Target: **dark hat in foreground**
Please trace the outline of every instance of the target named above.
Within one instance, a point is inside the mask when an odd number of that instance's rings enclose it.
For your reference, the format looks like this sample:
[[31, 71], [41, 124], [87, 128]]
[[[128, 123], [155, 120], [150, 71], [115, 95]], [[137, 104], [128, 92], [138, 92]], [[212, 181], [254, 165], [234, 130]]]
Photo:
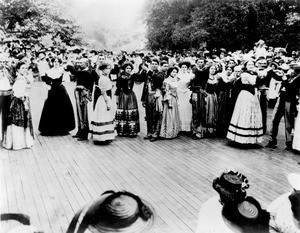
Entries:
[[143, 232], [151, 227], [154, 221], [154, 209], [147, 203], [134, 194], [124, 191], [121, 192], [107, 191], [102, 194], [101, 198], [92, 204], [85, 207], [75, 215], [66, 233], [75, 233], [75, 229], [79, 229], [76, 232], [84, 232], [86, 228], [95, 233], [112, 233], [116, 232], [127, 233], [136, 233]]
[[213, 182], [213, 188], [220, 194], [221, 202], [224, 203], [228, 201], [232, 201], [243, 200], [246, 196], [246, 189], [248, 189], [250, 185], [249, 184], [247, 179], [245, 176], [238, 172], [228, 171], [230, 172], [226, 172], [222, 173], [220, 177], [216, 178]]

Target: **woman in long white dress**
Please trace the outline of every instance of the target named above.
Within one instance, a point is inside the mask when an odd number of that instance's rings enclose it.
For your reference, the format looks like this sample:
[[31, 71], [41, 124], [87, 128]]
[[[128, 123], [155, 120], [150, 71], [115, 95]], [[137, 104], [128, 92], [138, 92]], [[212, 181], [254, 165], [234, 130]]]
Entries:
[[13, 98], [11, 102], [8, 118], [9, 122], [3, 139], [3, 147], [7, 149], [18, 150], [32, 147], [34, 143], [34, 134], [31, 114], [29, 98], [29, 93], [30, 83], [33, 82], [33, 77], [28, 72], [27, 66], [24, 62], [19, 62], [16, 67], [17, 72], [17, 76], [15, 81], [13, 85]]
[[108, 75], [110, 74], [111, 67], [108, 63], [104, 63], [97, 67], [94, 75], [95, 79], [95, 93], [99, 93], [94, 97], [95, 107], [92, 116], [91, 127], [90, 127], [92, 135], [92, 140], [95, 142], [102, 142], [109, 143], [114, 140], [116, 135], [115, 131], [114, 114], [112, 108], [112, 104], [111, 93], [112, 85]]
[[178, 69], [177, 67], [172, 67], [168, 69], [167, 74], [167, 78], [164, 80], [163, 85], [163, 89], [165, 93], [164, 98], [163, 104], [162, 125], [161, 123], [160, 137], [168, 139], [176, 138], [181, 128], [178, 107], [178, 103], [177, 99], [178, 99], [177, 95], [178, 83], [177, 77]]
[[254, 61], [247, 61], [244, 66], [244, 71], [241, 75], [241, 83], [242, 81], [241, 89], [242, 89], [238, 96], [231, 119], [230, 124], [228, 129], [227, 138], [235, 142], [242, 144], [257, 144], [262, 142], [263, 137], [263, 133], [262, 114], [258, 98], [255, 94], [255, 86], [256, 80], [258, 76], [254, 69]]
[[191, 130], [192, 116], [192, 106], [190, 103], [191, 94], [192, 94], [191, 90], [189, 89], [191, 81], [195, 76], [193, 73], [189, 73], [188, 70], [190, 67], [190, 62], [186, 61], [179, 64], [180, 70], [177, 77], [178, 77], [178, 102], [179, 114], [181, 122], [181, 131], [186, 132], [190, 132]]
[[201, 207], [198, 218], [197, 227], [195, 233], [269, 233], [269, 224], [270, 215], [266, 210], [262, 209], [258, 201], [254, 198], [250, 196], [247, 196], [246, 190], [249, 186], [247, 178], [243, 174], [236, 172], [230, 171], [225, 173], [224, 173], [213, 181], [213, 187], [219, 194], [219, 196], [215, 196], [206, 201]]

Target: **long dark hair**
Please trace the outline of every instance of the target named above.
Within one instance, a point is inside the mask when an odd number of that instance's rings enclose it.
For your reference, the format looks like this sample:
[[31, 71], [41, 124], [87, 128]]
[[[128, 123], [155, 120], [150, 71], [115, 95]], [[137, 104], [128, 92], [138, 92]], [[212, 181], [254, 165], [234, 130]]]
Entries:
[[174, 71], [172, 70], [177, 70], [177, 74], [179, 70], [177, 67], [173, 66], [174, 67], [170, 67], [167, 71], [167, 77], [171, 76], [169, 75]]
[[[243, 233], [252, 233], [256, 232], [260, 233], [269, 232], [269, 226], [270, 214], [266, 210], [262, 209], [258, 201], [254, 198], [250, 196], [248, 196], [241, 202], [233, 201], [235, 202], [228, 202], [224, 203], [223, 207], [222, 212], [223, 217], [228, 220], [233, 224], [241, 228]], [[256, 218], [248, 218], [239, 211], [239, 205], [246, 201], [255, 206], [258, 212], [258, 214]]]
[[25, 62], [21, 61], [17, 63], [16, 67], [16, 71], [18, 71], [21, 67], [21, 66], [25, 64]]
[[298, 190], [296, 191], [294, 191], [289, 197], [289, 199], [291, 203], [291, 209], [293, 213], [294, 218], [298, 221], [300, 221], [300, 191]]

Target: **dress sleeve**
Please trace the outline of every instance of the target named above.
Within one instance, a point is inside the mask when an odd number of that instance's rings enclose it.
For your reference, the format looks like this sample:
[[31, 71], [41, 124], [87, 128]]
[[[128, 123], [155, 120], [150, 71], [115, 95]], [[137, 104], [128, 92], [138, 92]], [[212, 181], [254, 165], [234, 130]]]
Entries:
[[99, 87], [101, 91], [101, 93], [103, 93], [107, 91], [112, 89], [112, 85], [110, 79], [107, 77], [103, 77], [105, 76], [101, 77], [100, 76], [99, 83]]
[[170, 89], [170, 83], [169, 85], [168, 80], [164, 80], [163, 83], [162, 87], [162, 91], [164, 95], [164, 99], [165, 101], [170, 99], [171, 97], [169, 89]]
[[241, 81], [244, 85], [245, 84], [255, 85], [257, 76], [256, 75], [252, 75], [248, 73], [242, 73], [241, 76]]

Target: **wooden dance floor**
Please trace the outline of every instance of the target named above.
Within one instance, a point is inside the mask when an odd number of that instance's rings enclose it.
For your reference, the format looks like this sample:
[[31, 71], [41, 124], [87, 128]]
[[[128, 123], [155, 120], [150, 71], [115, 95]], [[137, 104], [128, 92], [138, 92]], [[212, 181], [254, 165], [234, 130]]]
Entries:
[[[212, 188], [212, 181], [224, 171], [232, 169], [237, 170], [246, 175], [250, 183], [248, 194], [257, 198], [265, 209], [276, 197], [291, 189], [285, 176], [291, 172], [300, 172], [300, 156], [284, 150], [285, 144], [283, 121], [281, 123], [278, 149], [257, 148], [251, 149], [241, 149], [229, 146], [226, 139], [211, 139], [193, 140], [187, 136], [181, 136], [177, 139], [152, 142], [143, 139], [146, 129], [144, 118], [144, 109], [140, 106], [141, 133], [135, 138], [118, 137], [109, 145], [96, 145], [91, 141], [78, 141], [72, 137], [73, 131], [68, 136], [47, 137], [41, 136], [37, 130], [42, 107], [47, 94], [47, 90], [43, 83], [36, 82], [32, 84], [31, 95], [31, 105], [35, 130], [35, 144], [32, 148], [19, 151], [11, 151], [0, 148], [1, 174], [0, 205], [1, 213], [23, 213], [29, 215], [31, 219], [31, 223], [46, 233], [56, 233], [65, 232], [74, 214], [79, 208], [97, 198], [106, 190], [127, 190], [137, 195], [151, 203], [155, 209], [157, 217], [152, 232], [183, 233], [195, 232], [198, 213], [202, 203], [218, 193]], [[20, 224], [13, 221], [1, 222], [2, 228], [0, 232], [5, 232], [9, 229]], [[65, 83], [74, 105], [74, 83]], [[139, 100], [142, 85], [134, 87]], [[263, 144], [267, 143], [268, 135], [266, 135]], [[268, 118], [270, 124], [271, 109]]]

